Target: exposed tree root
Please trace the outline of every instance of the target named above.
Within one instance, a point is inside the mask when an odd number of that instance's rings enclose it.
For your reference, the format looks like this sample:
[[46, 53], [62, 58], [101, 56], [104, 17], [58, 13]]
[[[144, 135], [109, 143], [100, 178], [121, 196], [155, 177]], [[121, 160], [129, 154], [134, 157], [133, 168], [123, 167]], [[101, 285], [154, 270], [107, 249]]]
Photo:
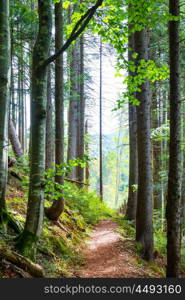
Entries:
[[5, 210], [4, 210], [0, 212], [0, 224], [5, 224], [3, 225], [7, 226], [15, 231], [15, 233], [21, 234], [19, 233], [21, 233], [23, 229], [20, 223], [11, 215], [10, 214], [10, 213]]
[[25, 273], [23, 274], [29, 273], [31, 276], [36, 277], [43, 278], [44, 276], [44, 272], [41, 266], [32, 262], [32, 261], [17, 253], [13, 251], [7, 249], [3, 247], [4, 248], [0, 248], [0, 258], [4, 259], [9, 262], [10, 262], [15, 265], [20, 269], [22, 269], [27, 273], [22, 272], [22, 274]]

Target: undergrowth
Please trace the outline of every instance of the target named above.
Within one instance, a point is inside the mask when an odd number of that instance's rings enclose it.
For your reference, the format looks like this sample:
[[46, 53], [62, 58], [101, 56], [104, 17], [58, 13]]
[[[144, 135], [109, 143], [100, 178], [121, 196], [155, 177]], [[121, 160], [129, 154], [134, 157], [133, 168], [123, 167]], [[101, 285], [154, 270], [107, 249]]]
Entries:
[[[136, 242], [135, 239], [135, 227], [133, 222], [131, 221], [126, 220], [123, 216], [118, 216], [120, 217], [116, 219], [119, 225], [119, 231], [121, 235], [122, 235], [124, 240], [128, 240], [129, 242], [129, 248], [132, 252], [135, 257], [135, 265], [137, 265], [146, 269], [146, 276], [151, 277], [163, 277], [165, 276], [165, 272], [164, 267], [165, 266], [163, 256], [157, 257], [154, 261], [149, 263], [142, 259], [142, 252], [141, 254], [142, 249], [141, 244]], [[154, 229], [154, 237], [155, 241], [159, 239], [159, 232], [156, 233], [155, 229]], [[162, 241], [159, 246], [160, 247], [156, 249], [156, 247], [154, 248], [158, 251], [162, 246]], [[156, 225], [155, 223], [154, 227], [155, 228], [155, 224]]]
[[[78, 188], [75, 184], [69, 183], [65, 183], [65, 209], [58, 222], [54, 222], [50, 221], [45, 217], [44, 221], [43, 232], [38, 244], [38, 250], [36, 260], [36, 262], [43, 266], [46, 277], [75, 277], [74, 270], [78, 270], [84, 263], [84, 259], [80, 252], [85, 243], [85, 241], [88, 237], [92, 227], [101, 220], [115, 216], [115, 212], [102, 203], [96, 193], [86, 188]], [[27, 198], [27, 185], [18, 188], [9, 186], [7, 201], [9, 210], [22, 226], [23, 228], [26, 216]], [[14, 243], [15, 233], [9, 231], [6, 237], [0, 231], [0, 247], [6, 245], [14, 250]], [[52, 201], [47, 199], [45, 202], [45, 207], [49, 207], [52, 203]]]
[[115, 211], [106, 206], [105, 202], [100, 201], [100, 199], [95, 192], [91, 190], [87, 190], [87, 188], [79, 189], [76, 185], [68, 183], [66, 183], [65, 186], [65, 197], [67, 205], [74, 211], [76, 212], [83, 217], [87, 224], [95, 225], [97, 223], [101, 220], [104, 219], [108, 219], [116, 215]]

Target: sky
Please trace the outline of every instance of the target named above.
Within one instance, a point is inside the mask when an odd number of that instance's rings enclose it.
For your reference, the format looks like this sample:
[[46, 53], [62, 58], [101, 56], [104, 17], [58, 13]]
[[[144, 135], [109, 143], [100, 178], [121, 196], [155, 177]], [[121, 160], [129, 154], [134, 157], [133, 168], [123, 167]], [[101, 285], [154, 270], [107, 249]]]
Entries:
[[[114, 132], [114, 131], [118, 131], [119, 123], [117, 116], [119, 112], [111, 111], [116, 107], [116, 102], [119, 98], [119, 95], [123, 92], [124, 88], [124, 84], [123, 83], [124, 77], [115, 77], [116, 71], [116, 58], [115, 53], [111, 53], [107, 55], [108, 50], [104, 49], [103, 54], [104, 52], [102, 65], [103, 71], [103, 85], [102, 89], [103, 99], [103, 134], [107, 135]], [[94, 47], [89, 54], [89, 61], [93, 61], [90, 64], [90, 74], [92, 78], [92, 82], [91, 87], [93, 90], [91, 94], [90, 100], [90, 106], [87, 110], [86, 114], [89, 120], [90, 126], [89, 130], [91, 135], [99, 134], [99, 100], [100, 76], [99, 74], [100, 70], [99, 55], [94, 55], [99, 53], [98, 47]], [[107, 46], [105, 44], [105, 49]]]

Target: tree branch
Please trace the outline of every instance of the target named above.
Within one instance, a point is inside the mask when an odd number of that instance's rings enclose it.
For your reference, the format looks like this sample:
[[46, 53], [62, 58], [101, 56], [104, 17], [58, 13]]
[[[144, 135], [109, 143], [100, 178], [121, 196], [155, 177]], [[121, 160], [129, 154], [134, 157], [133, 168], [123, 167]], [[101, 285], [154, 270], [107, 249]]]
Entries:
[[92, 18], [96, 12], [97, 9], [102, 5], [103, 1], [104, 0], [97, 0], [97, 3], [88, 10], [80, 19], [76, 24], [73, 29], [68, 39], [59, 51], [45, 60], [40, 67], [47, 66], [54, 61], [65, 51], [66, 51], [73, 41], [77, 39], [79, 36], [84, 30], [89, 23]]
[[70, 182], [79, 184], [84, 185], [90, 186], [90, 184], [89, 184], [75, 180], [70, 179], [66, 178], [63, 180]]

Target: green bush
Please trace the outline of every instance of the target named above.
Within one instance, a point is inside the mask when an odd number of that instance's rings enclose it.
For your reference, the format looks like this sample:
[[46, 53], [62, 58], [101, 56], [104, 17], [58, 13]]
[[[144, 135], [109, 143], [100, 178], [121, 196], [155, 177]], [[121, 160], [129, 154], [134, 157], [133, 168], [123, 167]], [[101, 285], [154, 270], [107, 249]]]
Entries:
[[65, 186], [64, 191], [64, 195], [66, 202], [66, 203], [70, 208], [78, 214], [83, 216], [84, 220], [89, 224], [96, 224], [99, 220], [104, 219], [111, 218], [109, 217], [114, 216], [115, 212], [111, 209], [107, 207], [105, 203], [103, 203], [94, 191], [88, 190], [86, 189], [88, 188], [79, 188], [75, 185], [74, 184], [66, 183]]

